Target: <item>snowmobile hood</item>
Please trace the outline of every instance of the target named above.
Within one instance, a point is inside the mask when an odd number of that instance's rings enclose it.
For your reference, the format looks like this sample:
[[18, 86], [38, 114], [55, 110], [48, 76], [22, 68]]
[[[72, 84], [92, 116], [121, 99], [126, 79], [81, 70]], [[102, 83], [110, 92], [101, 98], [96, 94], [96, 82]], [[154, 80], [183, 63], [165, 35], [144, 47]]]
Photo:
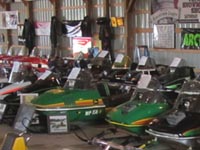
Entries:
[[128, 102], [129, 103], [124, 104], [123, 107], [117, 108], [114, 109], [107, 114], [107, 121], [111, 123], [116, 124], [123, 126], [129, 127], [140, 126], [144, 126], [148, 125], [149, 122], [153, 120], [155, 116], [167, 110], [168, 109], [168, 105], [166, 104], [156, 103], [156, 104], [138, 103], [136, 104]]
[[76, 89], [72, 90], [61, 88], [56, 88], [58, 89], [53, 89], [45, 92], [38, 97], [32, 100], [32, 104], [33, 104], [38, 107], [46, 108], [59, 107], [78, 107], [96, 105], [102, 105], [103, 103], [102, 99], [97, 90], [82, 90]]
[[145, 126], [156, 116], [164, 112], [168, 109], [169, 109], [169, 105], [165, 102], [164, 98], [157, 92], [157, 94], [153, 91], [148, 91], [143, 93], [141, 92], [139, 92], [134, 95], [131, 100], [116, 107], [111, 110], [107, 115], [107, 119], [110, 123], [117, 124], [121, 126], [131, 127], [138, 126]]
[[200, 108], [199, 110], [200, 104], [200, 95], [190, 95], [181, 93], [178, 97], [174, 105], [174, 106], [173, 110], [172, 110], [161, 117], [155, 120], [151, 123], [149, 127], [150, 129], [160, 133], [175, 134], [182, 137], [195, 136], [200, 136]]
[[1, 89], [0, 90], [0, 95], [4, 95], [13, 93], [19, 91], [27, 86], [31, 84], [32, 83], [28, 81], [26, 82], [19, 82], [10, 84], [6, 86]]
[[185, 137], [200, 136], [200, 121], [199, 116], [198, 114], [185, 112], [173, 110], [175, 111], [173, 111], [163, 118], [158, 119], [158, 120], [156, 119], [152, 122], [150, 123], [149, 128], [149, 129], [154, 131], [160, 134], [161, 135], [167, 134], [171, 135], [175, 135], [178, 137]]

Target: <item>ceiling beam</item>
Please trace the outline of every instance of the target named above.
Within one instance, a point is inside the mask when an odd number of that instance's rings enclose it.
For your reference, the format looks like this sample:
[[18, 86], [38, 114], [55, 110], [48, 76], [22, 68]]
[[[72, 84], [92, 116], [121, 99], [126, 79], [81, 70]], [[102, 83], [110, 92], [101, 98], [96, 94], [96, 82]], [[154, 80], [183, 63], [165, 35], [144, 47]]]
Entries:
[[131, 11], [133, 7], [133, 3], [134, 4], [136, 0], [130, 0], [128, 3], [128, 5], [126, 9], [126, 11], [127, 13]]
[[24, 3], [25, 7], [26, 6], [28, 5], [28, 1], [24, 0], [21, 1]]
[[131, 59], [133, 59], [133, 48], [135, 44], [134, 43], [134, 36], [132, 35], [131, 22], [130, 22], [132, 15], [135, 15], [132, 13], [131, 12], [134, 6], [136, 0], [125, 0], [124, 9], [125, 7], [124, 17], [125, 15], [124, 19], [125, 25], [125, 36], [126, 34], [125, 41], [125, 51], [126, 55], [130, 56]]
[[49, 0], [53, 5], [55, 2], [55, 0]]
[[6, 4], [5, 3], [5, 2], [0, 1], [0, 5], [3, 9], [4, 8]]

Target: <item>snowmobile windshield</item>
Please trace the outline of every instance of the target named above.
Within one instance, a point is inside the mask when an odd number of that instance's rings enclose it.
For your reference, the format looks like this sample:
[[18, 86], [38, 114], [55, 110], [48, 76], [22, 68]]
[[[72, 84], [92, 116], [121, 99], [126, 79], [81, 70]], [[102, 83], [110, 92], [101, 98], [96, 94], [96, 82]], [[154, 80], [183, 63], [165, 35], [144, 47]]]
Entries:
[[155, 103], [166, 102], [166, 100], [162, 94], [156, 91], [139, 91], [136, 93], [134, 93], [134, 97], [133, 95], [132, 100], [135, 100], [140, 102], [149, 103]]
[[18, 82], [27, 81], [31, 81], [32, 83], [37, 80], [37, 76], [34, 71], [31, 65], [31, 64], [24, 65], [21, 63], [17, 63], [13, 65], [9, 78], [9, 82], [11, 83]]
[[180, 94], [178, 98], [175, 105], [175, 108], [181, 111], [189, 112], [194, 113], [200, 113], [200, 95], [196, 95]]
[[180, 92], [183, 93], [190, 95], [199, 95], [200, 93], [200, 82], [197, 80], [191, 80], [193, 81], [188, 81], [184, 83], [182, 87]]
[[10, 70], [4, 67], [1, 67], [0, 70], [0, 78], [8, 78], [8, 76], [10, 72]]
[[64, 88], [69, 89], [95, 89], [96, 86], [94, 82], [93, 84], [93, 78], [94, 80], [92, 73], [87, 69], [81, 69], [79, 74], [78, 75], [76, 79], [70, 79], [69, 77], [65, 83]]

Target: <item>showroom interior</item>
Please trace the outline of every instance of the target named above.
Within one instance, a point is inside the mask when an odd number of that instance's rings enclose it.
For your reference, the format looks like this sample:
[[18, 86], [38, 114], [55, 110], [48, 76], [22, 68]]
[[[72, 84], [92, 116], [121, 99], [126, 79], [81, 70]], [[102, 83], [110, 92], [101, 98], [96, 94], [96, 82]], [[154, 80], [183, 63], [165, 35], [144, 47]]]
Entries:
[[81, 150], [85, 149], [90, 150], [180, 150], [198, 150], [200, 146], [200, 92], [200, 80], [199, 76], [200, 66], [199, 58], [200, 40], [200, 25], [199, 21], [200, 1], [194, 0], [0, 0], [0, 137], [1, 150]]

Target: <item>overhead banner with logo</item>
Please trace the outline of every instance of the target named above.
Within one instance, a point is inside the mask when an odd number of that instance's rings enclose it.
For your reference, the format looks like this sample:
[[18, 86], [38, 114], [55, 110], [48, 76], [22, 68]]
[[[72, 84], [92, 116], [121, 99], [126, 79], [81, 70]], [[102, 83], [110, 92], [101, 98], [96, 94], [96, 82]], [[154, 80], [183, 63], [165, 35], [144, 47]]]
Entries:
[[180, 8], [180, 14], [179, 21], [182, 22], [190, 22], [188, 23], [195, 22], [199, 22], [200, 16], [200, 0], [179, 0], [178, 3], [178, 8]]
[[151, 10], [152, 16], [151, 14], [151, 19], [154, 24], [162, 24], [165, 23], [163, 24], [171, 23], [169, 24], [173, 23], [178, 20], [179, 14], [177, 5], [178, 1], [179, 0], [152, 0], [151, 6]]
[[181, 22], [189, 22], [187, 23], [195, 22], [199, 22], [200, 20], [200, 0], [153, 0], [151, 6], [152, 6], [151, 13], [152, 11], [151, 19], [154, 24], [168, 23], [172, 23], [176, 21]]

